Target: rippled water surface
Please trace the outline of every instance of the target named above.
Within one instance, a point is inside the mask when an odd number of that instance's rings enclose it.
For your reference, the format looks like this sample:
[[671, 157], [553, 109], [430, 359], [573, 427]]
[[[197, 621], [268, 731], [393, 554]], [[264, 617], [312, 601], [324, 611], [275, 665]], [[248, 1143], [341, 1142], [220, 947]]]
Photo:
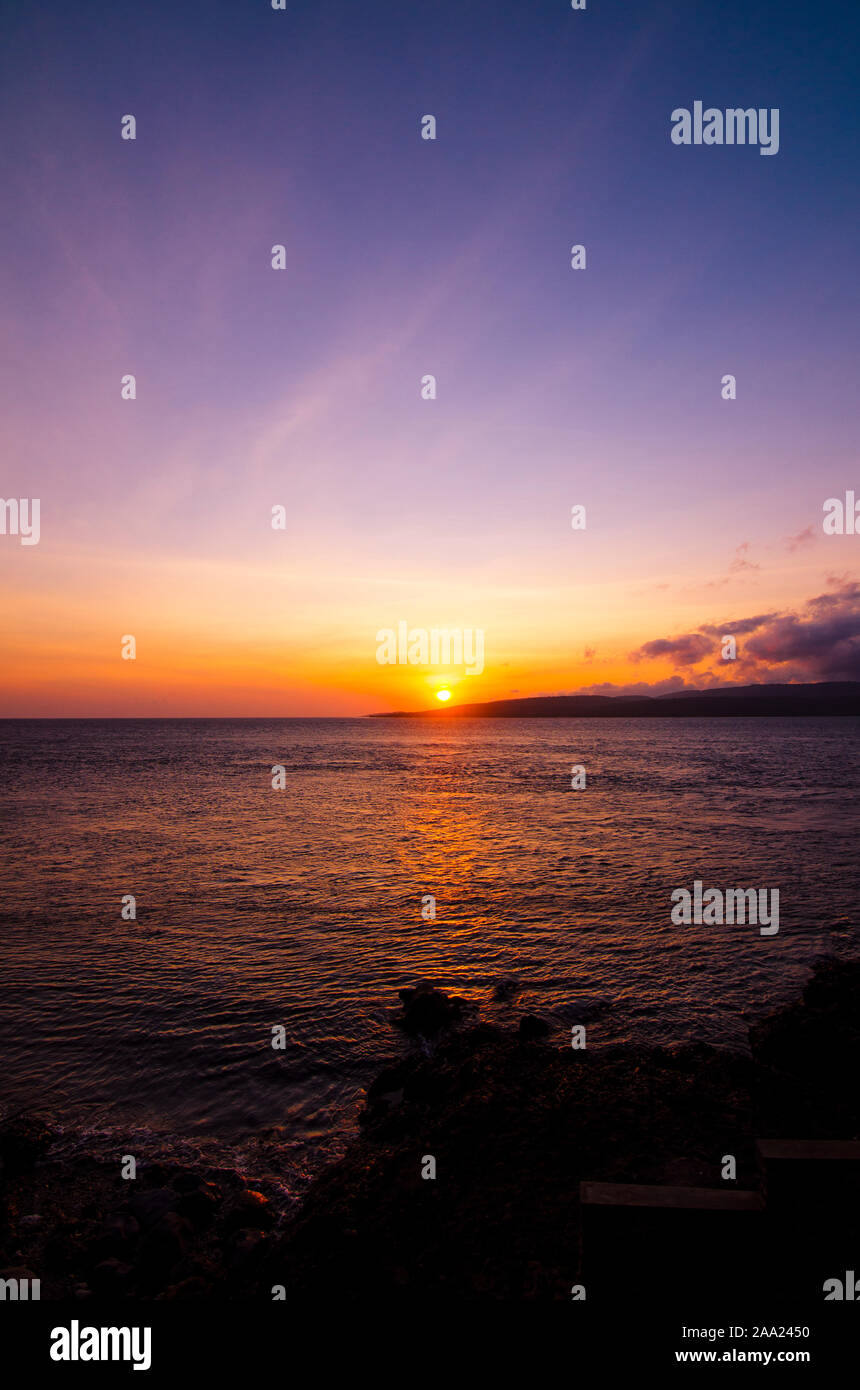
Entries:
[[[253, 1171], [279, 1174], [291, 1191], [345, 1140], [368, 1079], [403, 1045], [389, 1018], [399, 988], [423, 977], [468, 996], [485, 1016], [506, 1022], [529, 1010], [548, 1019], [561, 1046], [573, 1022], [587, 1022], [589, 1047], [622, 1040], [744, 1042], [746, 1020], [797, 994], [816, 955], [854, 953], [858, 889], [856, 797], [860, 720], [717, 720], [337, 720], [0, 722], [3, 854], [0, 869], [0, 1093], [8, 1108], [29, 1104], [89, 1143], [135, 1142], [147, 1152], [219, 1152]], [[670, 893], [700, 878], [709, 886], [779, 887], [780, 932], [764, 939], [755, 927], [675, 927], [670, 922]], [[570, 789], [572, 764], [587, 766], [587, 790]], [[137, 899], [138, 921], [121, 921], [121, 899]], [[437, 920], [422, 921], [421, 897], [436, 896]], [[272, 790], [271, 768], [286, 766], [286, 791]], [[286, 1050], [271, 1049], [271, 1028], [286, 1027]], [[502, 980], [515, 982], [504, 1003], [493, 998]]]

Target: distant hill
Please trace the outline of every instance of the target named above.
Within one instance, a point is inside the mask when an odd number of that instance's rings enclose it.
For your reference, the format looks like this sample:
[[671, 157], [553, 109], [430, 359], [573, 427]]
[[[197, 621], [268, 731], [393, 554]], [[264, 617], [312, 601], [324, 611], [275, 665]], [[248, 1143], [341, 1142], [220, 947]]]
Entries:
[[600, 717], [630, 718], [651, 717], [727, 717], [860, 715], [860, 682], [824, 682], [812, 684], [780, 684], [727, 687], [650, 697], [640, 696], [567, 695], [520, 698], [418, 711], [396, 711], [368, 716], [374, 718], [427, 717], [437, 719], [492, 717], [501, 718]]

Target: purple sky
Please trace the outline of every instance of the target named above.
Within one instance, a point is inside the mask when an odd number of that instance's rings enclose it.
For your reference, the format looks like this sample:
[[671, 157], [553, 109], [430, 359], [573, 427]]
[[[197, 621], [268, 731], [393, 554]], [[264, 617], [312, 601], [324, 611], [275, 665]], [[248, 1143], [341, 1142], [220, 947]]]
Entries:
[[[6, 23], [0, 72], [4, 441], [1, 496], [41, 498], [39, 545], [0, 535], [2, 714], [244, 713], [329, 714], [428, 704], [435, 676], [377, 665], [376, 631], [399, 621], [485, 629], [486, 671], [457, 684], [457, 699], [642, 682], [858, 677], [857, 536], [823, 536], [822, 503], [860, 485], [856, 462], [858, 354], [858, 124], [851, 83], [857, 9], [834, 5], [826, 23], [799, 3], [608, 5], [438, 3], [430, 7], [295, 0], [281, 13], [261, 3], [23, 8]], [[780, 108], [780, 149], [673, 146], [669, 114], [700, 99], [707, 105]], [[759, 617], [730, 672], [689, 636]], [[124, 633], [139, 641], [135, 667], [118, 659]], [[587, 531], [571, 532], [571, 504], [587, 505]], [[587, 270], [570, 270], [571, 244], [586, 244]], [[123, 374], [136, 375], [137, 400], [120, 400]], [[436, 141], [419, 138], [424, 113], [438, 120]], [[124, 114], [137, 117], [137, 140], [119, 138]], [[424, 374], [437, 377], [437, 400], [420, 399]], [[737, 377], [737, 400], [720, 398], [724, 374]], [[286, 271], [270, 268], [275, 243], [286, 246]], [[286, 507], [286, 530], [272, 531], [273, 505]]]

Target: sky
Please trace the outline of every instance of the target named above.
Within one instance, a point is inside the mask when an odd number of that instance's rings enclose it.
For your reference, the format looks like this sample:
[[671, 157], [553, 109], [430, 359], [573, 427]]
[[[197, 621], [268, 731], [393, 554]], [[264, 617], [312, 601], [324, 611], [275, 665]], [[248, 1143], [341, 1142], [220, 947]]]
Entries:
[[[580, 690], [660, 691], [738, 681], [860, 679], [860, 535], [823, 533], [824, 502], [860, 488], [857, 448], [860, 303], [856, 4], [761, 0], [589, 0], [583, 12], [560, 0], [384, 0], [194, 2], [60, 4], [6, 4], [0, 31], [0, 431], [0, 496], [41, 500], [39, 544], [0, 533], [0, 716], [347, 715], [435, 706], [440, 687], [457, 703]], [[780, 149], [673, 144], [671, 113], [701, 100], [705, 106], [779, 109]], [[380, 632], [407, 627], [483, 632], [483, 669], [379, 663]], [[736, 635], [737, 660], [721, 658], [722, 635]], [[586, 247], [586, 269], [571, 269], [572, 245]], [[585, 506], [586, 529], [572, 529], [571, 507]], [[135, 115], [136, 139], [120, 138], [125, 115]], [[426, 114], [436, 117], [436, 140], [421, 139]], [[121, 399], [125, 375], [135, 375], [136, 399]], [[722, 399], [725, 375], [736, 377], [736, 400]], [[436, 377], [436, 399], [421, 398], [425, 376]]]

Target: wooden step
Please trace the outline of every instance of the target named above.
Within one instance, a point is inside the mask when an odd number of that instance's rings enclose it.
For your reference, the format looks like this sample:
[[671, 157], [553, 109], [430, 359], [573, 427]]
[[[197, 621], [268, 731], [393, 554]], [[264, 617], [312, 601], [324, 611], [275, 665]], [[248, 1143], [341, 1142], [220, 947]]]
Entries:
[[753, 1292], [759, 1278], [763, 1244], [764, 1200], [759, 1192], [728, 1187], [718, 1188], [649, 1185], [585, 1181], [580, 1184], [582, 1253], [580, 1280], [586, 1286], [586, 1296], [602, 1302], [628, 1297], [632, 1280], [638, 1299], [681, 1304], [694, 1288], [697, 1299], [723, 1298], [727, 1288], [739, 1299]]
[[714, 1189], [710, 1188], [589, 1182], [580, 1183], [580, 1201], [586, 1205], [647, 1208], [664, 1208], [708, 1211], [713, 1210], [743, 1212], [761, 1211], [764, 1204], [759, 1192], [726, 1188]]
[[827, 1139], [825, 1140], [756, 1140], [756, 1150], [762, 1163], [777, 1161], [849, 1162], [860, 1163], [860, 1141], [840, 1141]]
[[756, 1147], [767, 1211], [767, 1240], [774, 1280], [784, 1271], [794, 1269], [793, 1281], [798, 1292], [815, 1299], [821, 1298], [823, 1280], [852, 1267], [860, 1244], [860, 1142], [852, 1140], [815, 1139], [777, 1140], [757, 1140]]
[[846, 1223], [848, 1228], [856, 1230], [860, 1213], [860, 1142], [831, 1140], [758, 1140], [756, 1144], [757, 1160], [763, 1176], [763, 1189], [768, 1210], [777, 1218], [790, 1216], [794, 1220], [808, 1223], [824, 1219], [833, 1227]]

